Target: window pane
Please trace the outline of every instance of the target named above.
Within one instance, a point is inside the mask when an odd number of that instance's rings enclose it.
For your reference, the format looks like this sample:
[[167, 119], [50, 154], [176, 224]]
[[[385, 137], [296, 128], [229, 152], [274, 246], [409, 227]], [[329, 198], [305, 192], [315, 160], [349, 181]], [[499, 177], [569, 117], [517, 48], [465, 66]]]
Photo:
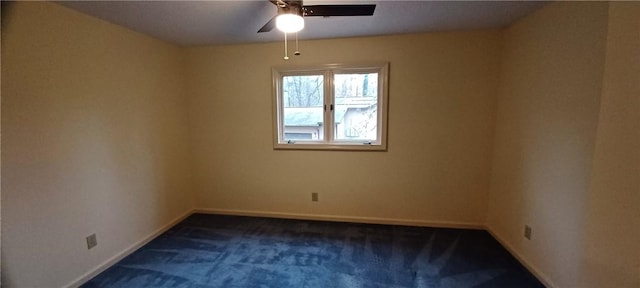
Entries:
[[324, 128], [323, 125], [323, 75], [306, 75], [304, 76], [285, 76], [282, 81], [283, 89], [283, 98], [284, 140], [294, 140], [298, 141], [311, 140], [322, 140]]
[[334, 78], [335, 108], [334, 112], [335, 128], [335, 140], [372, 141], [377, 140], [378, 98], [378, 73], [368, 73], [366, 74], [335, 74]]

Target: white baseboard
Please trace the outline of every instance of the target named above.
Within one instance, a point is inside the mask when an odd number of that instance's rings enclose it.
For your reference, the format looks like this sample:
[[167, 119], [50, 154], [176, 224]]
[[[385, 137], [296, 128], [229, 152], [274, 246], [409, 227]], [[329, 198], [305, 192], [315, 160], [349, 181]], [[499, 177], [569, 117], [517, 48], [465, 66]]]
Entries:
[[194, 213], [215, 214], [227, 215], [246, 216], [295, 219], [308, 220], [332, 221], [337, 222], [346, 222], [395, 225], [410, 226], [449, 228], [476, 229], [484, 230], [485, 226], [481, 223], [465, 222], [441, 221], [430, 221], [411, 219], [385, 218], [336, 215], [310, 214], [302, 213], [290, 213], [263, 211], [239, 210], [207, 208], [194, 209]]
[[161, 227], [141, 240], [135, 243], [129, 247], [112, 257], [107, 260], [83, 275], [77, 278], [70, 283], [63, 287], [72, 288], [78, 287], [99, 274], [127, 256], [143, 246], [148, 243], [155, 238], [168, 230], [192, 214], [193, 212], [191, 209], [182, 215], [175, 218], [165, 225]]
[[543, 273], [534, 265], [529, 262], [519, 253], [502, 237], [497, 233], [489, 226], [485, 226], [484, 229], [488, 232], [520, 262], [524, 266], [544, 285], [549, 288], [554, 288], [559, 287], [554, 283]]

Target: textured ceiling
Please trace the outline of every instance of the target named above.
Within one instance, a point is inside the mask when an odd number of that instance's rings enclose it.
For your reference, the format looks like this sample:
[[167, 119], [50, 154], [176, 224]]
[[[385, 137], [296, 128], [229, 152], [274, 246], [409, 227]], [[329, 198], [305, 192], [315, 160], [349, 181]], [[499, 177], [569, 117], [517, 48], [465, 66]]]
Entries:
[[[154, 37], [184, 46], [282, 41], [283, 35], [278, 30], [257, 34], [257, 30], [276, 14], [276, 7], [266, 0], [256, 1], [78, 1], [74, 2], [60, 1], [62, 5]], [[548, 3], [537, 1], [335, 1], [304, 1], [305, 5], [339, 4], [377, 4], [375, 14], [371, 16], [331, 17], [305, 17], [306, 28], [299, 33], [299, 39], [314, 39], [416, 33], [439, 31], [468, 30], [504, 27]]]

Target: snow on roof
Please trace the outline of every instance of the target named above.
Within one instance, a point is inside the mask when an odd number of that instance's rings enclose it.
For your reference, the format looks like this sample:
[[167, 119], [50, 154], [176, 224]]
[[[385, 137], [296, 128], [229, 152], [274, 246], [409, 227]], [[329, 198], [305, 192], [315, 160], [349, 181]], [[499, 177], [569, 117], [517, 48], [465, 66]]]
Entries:
[[285, 126], [320, 126], [323, 121], [323, 107], [289, 107], [284, 109], [284, 122]]

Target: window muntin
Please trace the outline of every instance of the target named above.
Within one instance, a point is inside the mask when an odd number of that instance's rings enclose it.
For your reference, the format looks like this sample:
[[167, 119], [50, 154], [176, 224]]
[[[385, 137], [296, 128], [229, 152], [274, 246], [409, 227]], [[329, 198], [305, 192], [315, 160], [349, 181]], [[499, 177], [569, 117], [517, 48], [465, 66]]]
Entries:
[[326, 149], [349, 150], [386, 150], [387, 91], [388, 63], [372, 65], [330, 65], [298, 69], [273, 68], [274, 98], [274, 149]]

